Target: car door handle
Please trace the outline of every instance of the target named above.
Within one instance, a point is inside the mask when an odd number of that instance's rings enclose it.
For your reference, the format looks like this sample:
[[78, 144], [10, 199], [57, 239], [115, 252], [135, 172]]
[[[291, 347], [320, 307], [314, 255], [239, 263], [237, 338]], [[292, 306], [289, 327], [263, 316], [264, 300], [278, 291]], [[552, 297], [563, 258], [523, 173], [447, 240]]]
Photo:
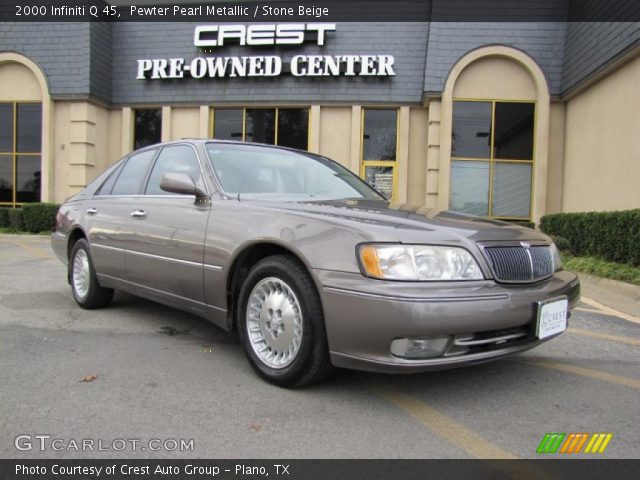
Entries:
[[130, 213], [130, 215], [131, 217], [140, 219], [144, 219], [147, 215], [147, 213], [143, 210], [135, 210]]
[[86, 213], [89, 215], [93, 215], [97, 214], [97, 209], [92, 207], [86, 210]]

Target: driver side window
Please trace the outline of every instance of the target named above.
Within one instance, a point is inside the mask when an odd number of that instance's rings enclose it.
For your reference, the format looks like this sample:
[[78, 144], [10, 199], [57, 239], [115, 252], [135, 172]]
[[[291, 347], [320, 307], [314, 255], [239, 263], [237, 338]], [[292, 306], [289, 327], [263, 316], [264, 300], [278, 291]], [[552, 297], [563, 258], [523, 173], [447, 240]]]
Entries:
[[193, 148], [187, 145], [173, 145], [164, 147], [158, 156], [149, 178], [145, 192], [146, 195], [176, 195], [160, 189], [160, 183], [162, 176], [166, 173], [184, 173], [190, 176], [194, 181], [196, 185], [204, 189], [204, 184], [197, 156]]

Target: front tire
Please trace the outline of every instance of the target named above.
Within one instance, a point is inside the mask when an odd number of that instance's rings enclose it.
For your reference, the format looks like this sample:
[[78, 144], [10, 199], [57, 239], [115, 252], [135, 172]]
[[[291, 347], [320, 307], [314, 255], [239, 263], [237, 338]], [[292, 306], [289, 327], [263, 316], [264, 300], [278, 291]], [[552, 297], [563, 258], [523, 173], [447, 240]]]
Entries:
[[321, 382], [334, 370], [330, 362], [321, 303], [315, 285], [308, 272], [297, 260], [287, 255], [275, 255], [259, 261], [250, 271], [240, 291], [238, 310], [238, 329], [243, 347], [251, 365], [260, 376], [271, 383], [283, 387], [299, 387]]
[[101, 287], [98, 282], [90, 253], [89, 244], [85, 239], [79, 239], [74, 245], [70, 256], [69, 269], [69, 277], [74, 298], [78, 305], [86, 309], [93, 309], [108, 306], [112, 299], [114, 294], [114, 289], [105, 288]]

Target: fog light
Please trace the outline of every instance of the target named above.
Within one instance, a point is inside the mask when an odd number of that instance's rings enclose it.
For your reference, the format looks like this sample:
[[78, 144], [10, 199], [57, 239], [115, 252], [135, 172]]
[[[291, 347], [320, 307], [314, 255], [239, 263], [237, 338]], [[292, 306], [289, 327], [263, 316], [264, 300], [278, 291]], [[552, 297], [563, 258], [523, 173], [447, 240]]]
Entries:
[[428, 358], [440, 356], [444, 353], [449, 344], [450, 336], [444, 337], [436, 337], [432, 338], [426, 337], [417, 337], [396, 339], [392, 341], [390, 349], [392, 355], [399, 357], [416, 359], [419, 358]]

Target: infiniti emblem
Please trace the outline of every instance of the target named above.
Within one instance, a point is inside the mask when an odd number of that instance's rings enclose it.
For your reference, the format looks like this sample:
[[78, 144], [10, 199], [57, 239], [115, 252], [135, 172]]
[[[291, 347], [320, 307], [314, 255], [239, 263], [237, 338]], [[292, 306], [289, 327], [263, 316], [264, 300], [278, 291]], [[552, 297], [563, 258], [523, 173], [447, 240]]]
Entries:
[[521, 241], [520, 244], [523, 248], [528, 249], [529, 249], [531, 245], [530, 244], [530, 243], [523, 241]]

